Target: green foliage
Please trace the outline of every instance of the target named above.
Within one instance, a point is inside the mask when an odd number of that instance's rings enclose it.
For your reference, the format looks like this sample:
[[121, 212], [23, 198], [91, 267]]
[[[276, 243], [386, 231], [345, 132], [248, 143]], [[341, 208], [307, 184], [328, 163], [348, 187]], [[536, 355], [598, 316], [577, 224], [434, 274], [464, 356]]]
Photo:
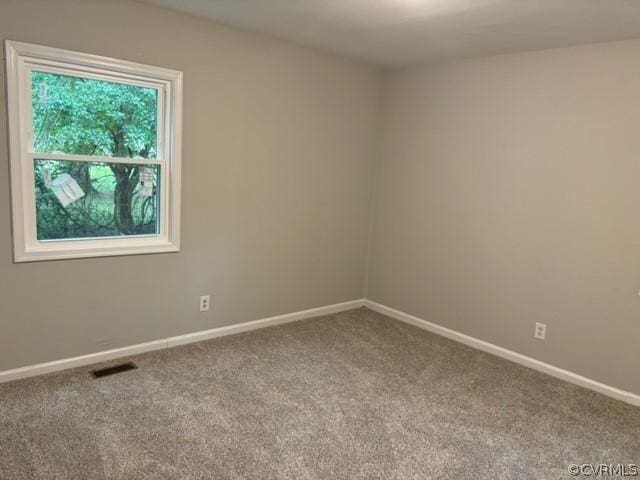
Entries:
[[[36, 161], [35, 169], [38, 239], [78, 238], [157, 233], [157, 195], [146, 197], [139, 195], [140, 164], [135, 159], [156, 158], [156, 146], [157, 90], [96, 80], [39, 72], [34, 72], [32, 78], [33, 91], [34, 147], [37, 152], [73, 154], [77, 155], [132, 158], [131, 164], [97, 162], [93, 163], [62, 161]], [[47, 177], [54, 178], [64, 173], [71, 175], [85, 192], [85, 197], [64, 208], [47, 185]]]

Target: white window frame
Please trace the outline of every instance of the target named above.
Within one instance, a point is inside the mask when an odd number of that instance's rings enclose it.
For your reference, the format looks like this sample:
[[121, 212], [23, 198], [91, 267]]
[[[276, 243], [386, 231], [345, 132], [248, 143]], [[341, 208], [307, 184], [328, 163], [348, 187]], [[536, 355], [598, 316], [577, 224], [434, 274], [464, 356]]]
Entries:
[[[180, 248], [181, 122], [182, 118], [182, 72], [89, 54], [6, 40], [6, 59], [13, 233], [15, 262], [169, 252], [177, 252]], [[32, 70], [66, 74], [158, 89], [158, 126], [157, 154], [155, 160], [145, 159], [139, 163], [160, 165], [160, 190], [159, 235], [124, 236], [83, 239], [38, 241], [37, 237], [34, 170], [34, 159], [102, 162], [135, 164], [135, 159], [38, 153], [33, 149], [31, 75]]]

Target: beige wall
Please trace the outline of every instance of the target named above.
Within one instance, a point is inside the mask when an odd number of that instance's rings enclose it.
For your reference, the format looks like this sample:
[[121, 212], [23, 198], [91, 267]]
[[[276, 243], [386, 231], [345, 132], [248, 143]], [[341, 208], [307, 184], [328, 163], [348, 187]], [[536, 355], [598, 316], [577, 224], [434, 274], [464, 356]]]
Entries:
[[[428, 320], [620, 388], [640, 393], [640, 76], [640, 40], [455, 62], [429, 68], [408, 69], [390, 76], [386, 98], [386, 130], [378, 179], [367, 297]], [[533, 340], [534, 322], [548, 323], [547, 342]]]
[[[358, 298], [363, 295], [363, 278], [370, 299], [618, 387], [640, 393], [640, 299], [637, 293], [640, 283], [640, 41], [632, 41], [464, 61], [391, 73], [383, 97], [381, 72], [348, 61], [127, 0], [0, 0], [0, 37], [105, 55], [185, 71], [182, 253], [175, 254], [12, 264], [4, 94], [0, 103], [0, 272], [0, 370], [106, 349], [98, 343], [108, 339], [110, 348]], [[547, 342], [532, 339], [535, 321], [548, 323]], [[198, 296], [213, 294], [212, 312], [198, 313]], [[378, 171], [370, 226], [371, 175]], [[4, 68], [0, 88], [4, 93]]]
[[[361, 298], [370, 195], [370, 176], [382, 73], [362, 65], [135, 2], [95, 0], [0, 0], [0, 39], [10, 39], [98, 54], [182, 70], [185, 80], [183, 153], [182, 252], [173, 254], [12, 264], [11, 247], [4, 66], [0, 86], [0, 341], [0, 370], [102, 350], [96, 343], [108, 338], [111, 348], [194, 331]], [[212, 294], [212, 310], [204, 315], [198, 311], [198, 296]]]

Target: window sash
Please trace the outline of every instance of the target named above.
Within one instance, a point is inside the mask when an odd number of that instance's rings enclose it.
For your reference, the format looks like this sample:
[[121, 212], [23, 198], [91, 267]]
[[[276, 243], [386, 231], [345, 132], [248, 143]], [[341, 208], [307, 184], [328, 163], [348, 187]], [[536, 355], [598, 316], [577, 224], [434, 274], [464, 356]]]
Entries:
[[122, 254], [151, 253], [155, 249], [160, 252], [179, 251], [172, 236], [171, 196], [168, 189], [172, 187], [167, 163], [162, 161], [144, 161], [118, 158], [118, 163], [146, 165], [156, 165], [160, 168], [159, 200], [159, 234], [151, 234], [96, 237], [48, 240], [38, 240], [37, 235], [37, 221], [35, 175], [35, 160], [67, 160], [85, 163], [103, 163], [112, 161], [112, 157], [93, 157], [80, 159], [75, 156], [56, 154], [26, 154], [30, 161], [22, 164], [23, 174], [22, 205], [25, 213], [24, 217], [25, 251], [33, 259], [53, 259], [87, 257]]
[[106, 73], [96, 69], [90, 69], [76, 68], [72, 65], [68, 65], [60, 66], [43, 65], [30, 61], [26, 61], [23, 70], [25, 75], [24, 94], [27, 134], [25, 138], [27, 152], [35, 152], [33, 131], [34, 127], [32, 93], [32, 77], [34, 72], [42, 72], [70, 76], [126, 85], [153, 89], [157, 91], [156, 133], [156, 158], [168, 158], [165, 146], [170, 144], [170, 139], [166, 139], [164, 133], [171, 120], [164, 113], [167, 94], [170, 90], [170, 85], [166, 82], [151, 81], [135, 78], [123, 77], [110, 72]]
[[[99, 242], [104, 239], [113, 239], [122, 240], [138, 238], [166, 238], [164, 233], [169, 231], [170, 225], [170, 208], [168, 191], [171, 186], [170, 177], [170, 169], [168, 163], [162, 160], [139, 159], [120, 157], [109, 157], [85, 156], [61, 154], [33, 153], [29, 152], [24, 156], [29, 159], [23, 167], [26, 167], [24, 173], [30, 180], [28, 188], [23, 190], [23, 203], [26, 210], [30, 211], [34, 220], [26, 225], [28, 237], [36, 240], [31, 244], [32, 248], [37, 245], [51, 243], [62, 246], [66, 243], [77, 246], [78, 242], [87, 241]], [[153, 234], [77, 238], [41, 240], [37, 239], [37, 218], [35, 176], [35, 160], [50, 160], [71, 161], [81, 163], [117, 163], [142, 166], [149, 165], [158, 166], [160, 170], [159, 200], [159, 233]]]

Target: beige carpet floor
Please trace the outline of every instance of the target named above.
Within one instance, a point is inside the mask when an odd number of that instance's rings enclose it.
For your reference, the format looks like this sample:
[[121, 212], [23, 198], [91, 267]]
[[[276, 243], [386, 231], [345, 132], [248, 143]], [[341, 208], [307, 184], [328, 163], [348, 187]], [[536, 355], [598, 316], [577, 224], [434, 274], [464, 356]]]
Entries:
[[640, 463], [640, 408], [636, 408], [406, 325], [363, 308], [356, 310], [133, 357], [140, 369], [94, 380], [84, 368], [0, 385], [0, 480], [183, 479], [552, 479], [571, 478], [566, 469], [570, 463]]

